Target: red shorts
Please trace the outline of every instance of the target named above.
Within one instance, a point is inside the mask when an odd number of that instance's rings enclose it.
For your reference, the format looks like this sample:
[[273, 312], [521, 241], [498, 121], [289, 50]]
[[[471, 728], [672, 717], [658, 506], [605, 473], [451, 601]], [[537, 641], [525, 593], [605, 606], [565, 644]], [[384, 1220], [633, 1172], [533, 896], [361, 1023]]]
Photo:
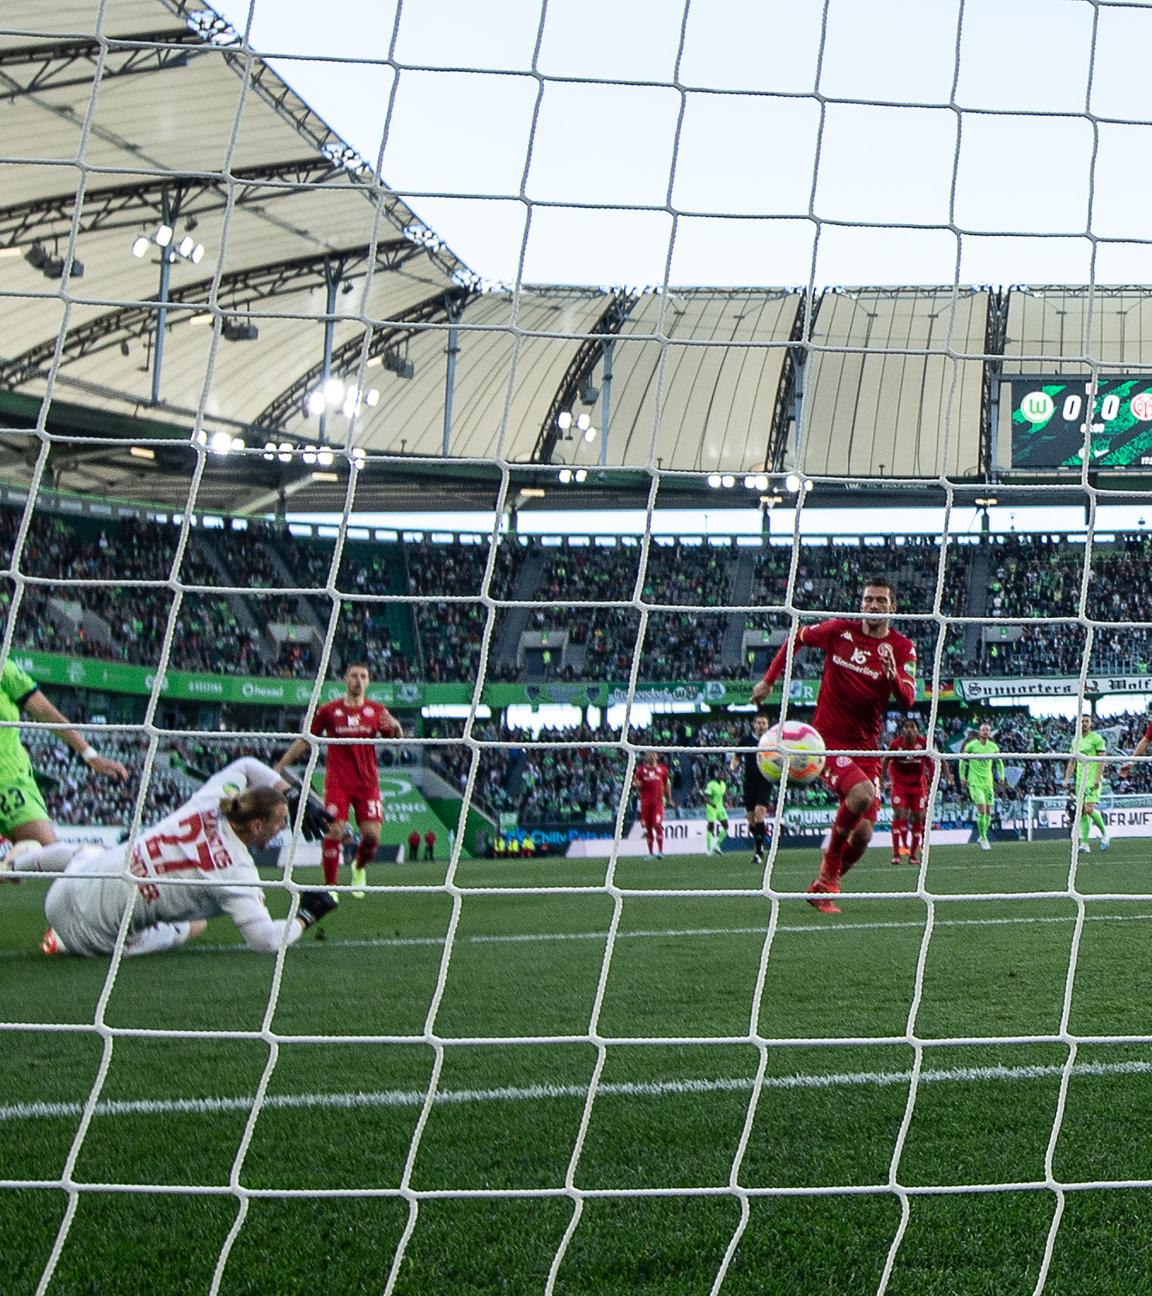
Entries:
[[663, 801], [646, 802], [642, 800], [640, 806], [640, 818], [643, 826], [653, 828], [663, 823], [665, 805]]
[[[864, 781], [871, 781], [877, 789], [879, 784], [880, 762], [879, 758], [838, 756], [828, 758], [821, 776], [826, 787], [842, 802], [853, 787]], [[880, 804], [878, 793], [864, 817], [875, 823]]]
[[361, 792], [350, 791], [337, 787], [326, 787], [324, 795], [326, 811], [339, 822], [346, 822], [349, 817], [349, 809], [353, 812], [357, 825], [361, 826], [367, 822], [380, 823], [382, 819], [382, 807], [378, 788], [373, 796], [371, 789], [366, 789]]
[[927, 799], [927, 789], [925, 785], [921, 784], [902, 785], [894, 784], [891, 791], [891, 804], [894, 810], [901, 809], [922, 815], [926, 810]]

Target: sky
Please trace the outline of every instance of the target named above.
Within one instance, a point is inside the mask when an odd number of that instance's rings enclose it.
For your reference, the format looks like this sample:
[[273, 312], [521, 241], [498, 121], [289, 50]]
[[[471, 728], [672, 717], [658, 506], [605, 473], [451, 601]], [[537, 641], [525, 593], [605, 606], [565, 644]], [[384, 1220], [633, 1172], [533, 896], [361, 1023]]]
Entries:
[[471, 269], [489, 280], [532, 283], [741, 285], [975, 283], [1132, 283], [1151, 279], [1152, 217], [1145, 163], [1152, 147], [1140, 52], [1152, 46], [1152, 8], [1101, 0], [561, 0], [407, 0], [265, 0], [215, 0], [216, 5], [308, 103], [361, 154]]

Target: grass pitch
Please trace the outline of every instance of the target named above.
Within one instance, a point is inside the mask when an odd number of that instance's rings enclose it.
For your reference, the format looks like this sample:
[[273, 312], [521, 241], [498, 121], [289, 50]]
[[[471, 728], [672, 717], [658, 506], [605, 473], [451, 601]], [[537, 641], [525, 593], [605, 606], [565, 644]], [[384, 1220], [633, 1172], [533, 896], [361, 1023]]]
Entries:
[[[74, 1209], [48, 1292], [128, 1295], [220, 1292], [272, 1296], [383, 1291], [405, 1232], [409, 1233], [393, 1290], [408, 1295], [542, 1292], [553, 1271], [556, 1293], [709, 1293], [726, 1258], [724, 1296], [875, 1293], [889, 1264], [888, 1292], [1003, 1296], [1036, 1290], [1054, 1220], [1059, 1220], [1043, 1290], [1051, 1294], [1152, 1292], [1152, 1044], [1125, 1040], [1152, 1036], [1146, 987], [1152, 972], [1152, 899], [1106, 898], [1151, 892], [1146, 843], [1123, 840], [1076, 863], [1084, 921], [1073, 898], [992, 898], [998, 893], [1067, 890], [1073, 863], [1067, 843], [937, 848], [922, 876], [936, 903], [915, 895], [917, 876], [873, 850], [851, 875], [841, 917], [820, 916], [800, 899], [772, 901], [744, 856], [619, 860], [606, 893], [606, 861], [465, 862], [454, 877], [461, 895], [414, 889], [442, 884], [446, 865], [378, 866], [375, 880], [400, 889], [351, 900], [278, 962], [243, 949], [224, 919], [197, 945], [164, 957], [124, 961], [110, 984], [106, 961], [40, 957], [43, 883], [0, 888], [0, 1078], [0, 1215], [5, 1293], [34, 1293], [54, 1250], [75, 1184]], [[789, 851], [772, 864], [771, 887], [801, 892], [814, 872], [815, 851]], [[80, 1139], [81, 1113], [103, 1068], [98, 1107]], [[475, 893], [484, 887], [560, 887], [545, 895]], [[706, 888], [746, 894], [662, 896], [649, 892]]]

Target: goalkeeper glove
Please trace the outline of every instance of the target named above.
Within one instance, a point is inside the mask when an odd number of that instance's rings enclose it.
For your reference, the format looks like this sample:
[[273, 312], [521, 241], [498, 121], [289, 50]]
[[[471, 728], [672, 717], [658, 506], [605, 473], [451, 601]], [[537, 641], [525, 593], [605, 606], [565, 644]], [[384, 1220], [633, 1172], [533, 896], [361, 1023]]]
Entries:
[[[304, 799], [304, 808], [301, 830], [304, 840], [311, 841], [320, 839], [335, 820], [315, 795], [309, 792]], [[290, 822], [294, 827], [299, 812], [302, 790], [291, 786], [285, 793], [290, 815]]]
[[311, 890], [301, 893], [297, 916], [306, 930], [320, 920], [338, 906], [338, 898], [330, 892], [322, 890]]

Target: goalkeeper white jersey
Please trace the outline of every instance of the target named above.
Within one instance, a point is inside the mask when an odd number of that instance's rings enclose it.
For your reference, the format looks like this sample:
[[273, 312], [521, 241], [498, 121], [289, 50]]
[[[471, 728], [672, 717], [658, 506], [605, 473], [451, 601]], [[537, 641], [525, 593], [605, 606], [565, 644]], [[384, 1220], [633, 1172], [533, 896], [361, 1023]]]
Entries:
[[[72, 901], [93, 947], [113, 947], [126, 903], [132, 902], [129, 934], [160, 924], [210, 918], [227, 913], [239, 926], [267, 916], [258, 873], [248, 848], [240, 842], [218, 807], [220, 799], [257, 786], [273, 786], [281, 780], [271, 768], [254, 758], [241, 758], [217, 773], [177, 811], [141, 833], [126, 860], [126, 844], [93, 853], [86, 849], [72, 860], [62, 881], [74, 889]], [[80, 882], [85, 874], [122, 872], [126, 862], [133, 879], [106, 877]]]

